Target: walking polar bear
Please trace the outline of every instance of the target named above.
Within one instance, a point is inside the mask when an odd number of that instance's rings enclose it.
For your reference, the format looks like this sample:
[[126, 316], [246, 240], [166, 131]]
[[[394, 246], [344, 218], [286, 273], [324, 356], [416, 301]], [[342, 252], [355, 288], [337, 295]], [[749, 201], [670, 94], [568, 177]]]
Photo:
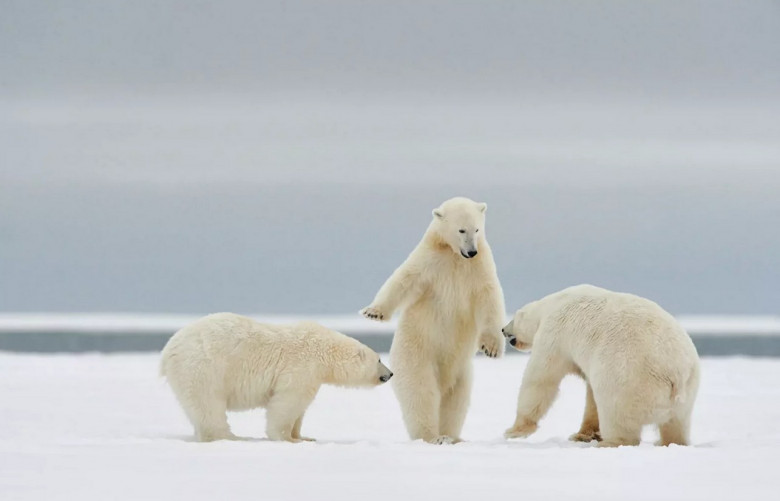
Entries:
[[201, 441], [235, 438], [228, 425], [226, 411], [248, 410], [259, 407], [266, 407], [267, 435], [270, 440], [296, 442], [309, 439], [300, 435], [303, 415], [323, 383], [344, 386], [375, 386], [389, 380], [393, 375], [374, 351], [356, 340], [312, 322], [303, 322], [291, 325], [271, 325], [258, 323], [250, 318], [230, 313], [220, 313], [207, 316], [181, 329], [168, 342], [162, 352], [160, 371], [166, 377], [178, 400], [195, 430], [196, 438]]
[[578, 285], [552, 294], [521, 308], [503, 331], [510, 344], [519, 350], [533, 349], [522, 380], [515, 424], [504, 433], [507, 438], [527, 437], [537, 429], [537, 423], [546, 413], [556, 397], [560, 381], [567, 374], [576, 374], [584, 378], [587, 384], [586, 405], [581, 429], [570, 438], [576, 441], [602, 440], [600, 446], [638, 445], [643, 425], [658, 424], [660, 431], [660, 445], [688, 445], [691, 415], [699, 384], [699, 361], [697, 352], [689, 336], [670, 314], [652, 301], [630, 294], [618, 293], [588, 285]]
[[360, 312], [368, 318], [387, 322], [397, 309], [401, 315], [390, 351], [391, 361], [396, 372], [392, 385], [399, 401], [407, 431], [413, 440], [420, 439], [432, 443], [453, 443], [459, 441], [469, 404], [472, 381], [472, 357], [479, 348], [492, 358], [503, 355], [505, 341], [501, 332], [505, 316], [504, 299], [490, 247], [485, 238], [485, 220], [486, 204], [463, 198], [452, 198], [433, 211], [433, 219], [419, 244], [379, 290], [373, 302]]

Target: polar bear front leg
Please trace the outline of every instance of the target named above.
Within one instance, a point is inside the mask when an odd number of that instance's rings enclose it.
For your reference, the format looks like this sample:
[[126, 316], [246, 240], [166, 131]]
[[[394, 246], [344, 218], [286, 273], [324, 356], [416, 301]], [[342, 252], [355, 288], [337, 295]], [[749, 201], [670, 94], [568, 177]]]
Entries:
[[293, 431], [298, 421], [302, 421], [303, 415], [313, 399], [314, 395], [309, 392], [291, 391], [287, 390], [276, 393], [270, 400], [266, 408], [266, 434], [270, 440], [277, 441], [300, 442], [302, 439], [293, 436]]
[[502, 328], [505, 323], [505, 309], [503, 296], [500, 286], [492, 285], [483, 290], [477, 295], [476, 312], [480, 334], [478, 341], [479, 350], [489, 357], [494, 358], [500, 357], [504, 354], [505, 348], [505, 338], [502, 332]]
[[547, 412], [556, 398], [560, 383], [567, 372], [565, 365], [541, 347], [531, 354], [531, 356], [523, 376], [518, 398], [517, 413], [514, 425], [505, 432], [505, 438], [524, 438], [536, 432], [538, 422]]
[[414, 302], [421, 292], [420, 276], [415, 266], [407, 261], [402, 264], [388, 279], [380, 289], [372, 303], [359, 312], [368, 319], [379, 321], [389, 321], [395, 311], [400, 305]]
[[479, 342], [480, 347], [479, 351], [491, 358], [499, 358], [504, 354], [505, 344], [505, 339], [499, 328], [497, 336], [494, 332], [486, 332], [481, 335]]
[[573, 441], [588, 442], [594, 440], [601, 441], [598, 413], [591, 385], [586, 380], [586, 405], [580, 430], [576, 433], [570, 436], [569, 440]]

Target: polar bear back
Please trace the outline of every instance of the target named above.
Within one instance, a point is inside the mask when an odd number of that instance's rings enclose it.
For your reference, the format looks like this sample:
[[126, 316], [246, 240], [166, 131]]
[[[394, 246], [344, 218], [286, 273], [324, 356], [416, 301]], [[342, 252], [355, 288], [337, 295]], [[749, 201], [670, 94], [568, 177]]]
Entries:
[[188, 325], [176, 333], [162, 351], [162, 373], [167, 372], [169, 365], [187, 362], [191, 364], [246, 366], [252, 365], [267, 367], [275, 366], [291, 358], [307, 359], [306, 355], [299, 350], [304, 347], [303, 338], [309, 336], [316, 336], [318, 332], [315, 325], [298, 327], [302, 324], [288, 325], [276, 325], [259, 323], [248, 317], [230, 313], [217, 313], [202, 318]]
[[688, 334], [671, 315], [653, 301], [631, 294], [615, 292], [589, 285], [579, 285], [562, 290], [537, 302], [535, 307], [540, 310], [540, 324], [539, 333], [544, 332], [543, 336], [554, 336], [563, 350], [569, 353], [574, 363], [586, 373], [597, 371], [608, 365], [612, 374], [630, 376], [629, 372], [640, 366], [660, 375], [684, 377], [699, 362], [696, 350]]

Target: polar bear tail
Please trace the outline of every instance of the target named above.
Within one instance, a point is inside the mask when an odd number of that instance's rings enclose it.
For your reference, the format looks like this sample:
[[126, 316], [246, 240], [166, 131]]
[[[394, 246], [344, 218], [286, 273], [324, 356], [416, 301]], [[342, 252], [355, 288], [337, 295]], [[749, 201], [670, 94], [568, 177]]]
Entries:
[[671, 399], [674, 404], [683, 403], [685, 400], [685, 393], [684, 388], [682, 389], [679, 387], [681, 386], [673, 381], [671, 383]]
[[695, 392], [698, 385], [698, 366], [694, 366], [688, 373], [687, 377], [683, 378], [678, 378], [678, 381], [671, 381], [671, 399], [674, 404], [681, 404], [686, 402], [689, 396], [688, 394], [689, 390], [693, 391], [695, 397]]

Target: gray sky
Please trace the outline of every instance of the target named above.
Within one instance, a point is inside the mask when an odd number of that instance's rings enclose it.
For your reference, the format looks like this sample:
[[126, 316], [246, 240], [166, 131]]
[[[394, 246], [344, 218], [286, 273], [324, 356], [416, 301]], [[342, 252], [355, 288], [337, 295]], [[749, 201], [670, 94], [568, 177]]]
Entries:
[[167, 312], [352, 313], [369, 302], [380, 285], [418, 241], [436, 204], [460, 194], [488, 202], [488, 228], [509, 310], [568, 284], [587, 282], [646, 295], [676, 313], [777, 313], [780, 300], [780, 196], [780, 8], [777, 2], [203, 2], [3, 2], [0, 25], [0, 311], [154, 311]]
[[743, 2], [715, 0], [653, 2], [511, 1], [301, 1], [297, 2], [234, 0], [211, 2], [185, 0], [163, 1], [106, 0], [57, 2], [3, 0], [0, 21], [0, 64], [4, 89], [15, 94], [55, 91], [94, 92], [117, 89], [132, 93], [159, 91], [178, 93], [184, 87], [216, 92], [326, 91], [330, 94], [372, 92], [455, 93], [460, 91], [514, 93], [524, 90], [572, 93], [613, 93], [715, 96], [773, 95], [780, 86], [780, 3], [770, 0]]

